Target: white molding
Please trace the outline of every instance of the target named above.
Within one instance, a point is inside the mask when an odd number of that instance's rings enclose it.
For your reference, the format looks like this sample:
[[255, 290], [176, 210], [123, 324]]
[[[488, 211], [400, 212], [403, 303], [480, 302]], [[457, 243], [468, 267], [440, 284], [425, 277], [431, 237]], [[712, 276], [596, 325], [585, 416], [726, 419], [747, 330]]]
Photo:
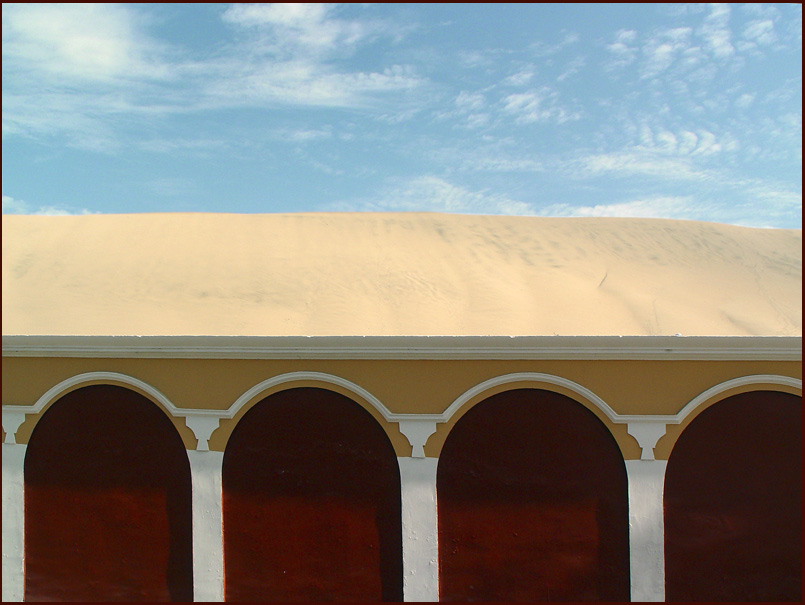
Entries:
[[204, 452], [209, 451], [208, 441], [212, 434], [219, 426], [220, 416], [193, 414], [186, 414], [185, 417], [186, 424], [194, 433], [198, 441], [196, 451]]
[[26, 415], [39, 413], [45, 406], [73, 387], [93, 382], [125, 384], [140, 389], [162, 405], [168, 413], [175, 417], [183, 417], [198, 440], [197, 451], [207, 451], [208, 440], [223, 418], [232, 418], [248, 403], [275, 386], [291, 382], [319, 382], [338, 386], [356, 395], [374, 407], [387, 422], [396, 422], [413, 449], [412, 457], [424, 457], [424, 445], [436, 429], [436, 424], [448, 422], [468, 401], [496, 387], [517, 382], [555, 385], [574, 392], [599, 409], [614, 424], [629, 424], [628, 433], [634, 437], [642, 449], [641, 459], [653, 460], [653, 448], [660, 436], [660, 425], [679, 424], [698, 407], [722, 393], [738, 387], [759, 384], [775, 384], [802, 389], [802, 380], [780, 375], [748, 375], [728, 380], [703, 391], [674, 415], [622, 415], [615, 412], [604, 400], [587, 388], [573, 381], [556, 375], [532, 372], [509, 373], [488, 379], [470, 388], [452, 402], [445, 411], [439, 414], [407, 414], [393, 413], [376, 397], [362, 387], [342, 377], [321, 372], [301, 371], [281, 374], [265, 380], [250, 388], [225, 410], [177, 408], [165, 395], [151, 385], [131, 376], [115, 372], [90, 372], [79, 374], [64, 380], [52, 387], [31, 406], [3, 405], [3, 426], [6, 433], [6, 443], [15, 443], [15, 436]]
[[446, 422], [468, 402], [475, 397], [499, 386], [513, 383], [522, 382], [537, 384], [550, 384], [567, 389], [579, 395], [597, 407], [613, 422], [624, 422], [618, 414], [602, 399], [590, 390], [577, 383], [565, 378], [550, 374], [531, 372], [520, 372], [501, 375], [489, 379], [470, 388], [461, 395], [441, 414], [436, 416], [440, 418], [439, 422]]
[[524, 360], [588, 360], [599, 359], [634, 360], [802, 360], [802, 336], [319, 336], [315, 337], [287, 336], [113, 336], [3, 335], [2, 340], [3, 356], [14, 357], [154, 358], [215, 359], [422, 359], [480, 360], [499, 359]]
[[[6, 430], [6, 443], [14, 443], [16, 432], [21, 424], [18, 420], [19, 416], [39, 413], [49, 404], [71, 389], [88, 383], [121, 384], [139, 389], [161, 405], [172, 417], [185, 417], [187, 426], [193, 431], [199, 441], [199, 445], [205, 447], [209, 434], [195, 432], [199, 428], [207, 430], [209, 422], [196, 421], [195, 417], [199, 416], [204, 417], [219, 416], [218, 411], [185, 409], [178, 408], [163, 394], [157, 389], [143, 381], [128, 375], [115, 372], [97, 371], [75, 375], [60, 382], [49, 389], [31, 406], [2, 405], [4, 431]], [[17, 422], [12, 432], [6, 428], [7, 421], [10, 429]]]
[[689, 403], [685, 405], [670, 423], [677, 424], [681, 423], [700, 406], [715, 398], [719, 395], [733, 389], [753, 385], [777, 385], [786, 386], [802, 390], [802, 380], [786, 376], [776, 375], [763, 375], [748, 375], [728, 380], [718, 384], [706, 390], [692, 399]]
[[641, 460], [655, 460], [654, 453], [654, 448], [659, 439], [666, 434], [667, 426], [666, 422], [640, 422], [638, 423], [632, 422], [627, 424], [627, 432], [638, 441], [638, 444], [641, 448]]
[[436, 421], [427, 418], [399, 420], [398, 424], [400, 431], [408, 440], [412, 447], [412, 452], [411, 457], [416, 458], [425, 458], [424, 447], [430, 436], [437, 431]]
[[220, 417], [225, 418], [233, 418], [244, 406], [258, 398], [264, 393], [276, 386], [294, 382], [316, 382], [338, 386], [361, 398], [377, 410], [386, 421], [398, 423], [399, 429], [409, 442], [412, 447], [412, 457], [424, 457], [424, 446], [427, 439], [436, 429], [437, 415], [421, 414], [406, 414], [392, 413], [378, 398], [362, 387], [346, 379], [332, 374], [310, 371], [300, 371], [282, 374], [265, 380], [255, 385], [242, 394]]
[[676, 414], [670, 415], [652, 415], [618, 414], [602, 399], [590, 390], [570, 380], [550, 374], [523, 372], [502, 375], [489, 379], [470, 388], [456, 399], [443, 413], [430, 416], [436, 422], [446, 422], [470, 400], [498, 386], [520, 382], [536, 384], [549, 384], [565, 388], [579, 395], [602, 411], [610, 421], [616, 424], [627, 424], [627, 431], [638, 443], [641, 448], [641, 461], [654, 460], [654, 448], [659, 439], [664, 435], [668, 424], [679, 424], [699, 406], [716, 396], [733, 388], [751, 385], [782, 385], [802, 389], [802, 381], [791, 377], [776, 375], [749, 375], [725, 381], [708, 389], [693, 399]]
[[26, 413], [25, 408], [19, 409], [15, 409], [23, 406], [3, 406], [2, 411], [2, 425], [6, 435], [4, 443], [9, 444], [16, 444], [16, 432], [25, 420]]
[[55, 400], [67, 391], [75, 387], [92, 382], [100, 382], [106, 384], [120, 383], [140, 389], [146, 393], [153, 399], [158, 402], [172, 415], [177, 416], [180, 411], [168, 398], [157, 389], [141, 380], [122, 373], [102, 371], [96, 371], [75, 375], [60, 382], [49, 389], [25, 412], [29, 414], [41, 412], [47, 404]]
[[226, 411], [222, 418], [232, 418], [248, 403], [275, 386], [291, 382], [319, 382], [338, 386], [347, 390], [363, 399], [371, 405], [388, 421], [395, 421], [398, 414], [394, 414], [377, 398], [365, 389], [348, 380], [332, 374], [309, 371], [300, 371], [281, 374], [265, 380], [255, 385], [242, 394]]

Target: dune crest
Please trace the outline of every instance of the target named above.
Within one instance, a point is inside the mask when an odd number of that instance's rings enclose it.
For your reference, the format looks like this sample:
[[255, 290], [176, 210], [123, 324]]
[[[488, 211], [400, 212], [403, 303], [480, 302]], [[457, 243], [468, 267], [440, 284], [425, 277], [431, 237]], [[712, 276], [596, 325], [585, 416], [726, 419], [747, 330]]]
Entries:
[[801, 231], [757, 229], [701, 222], [654, 219], [509, 217], [411, 213], [330, 213], [249, 215], [193, 213], [66, 216], [3, 216], [3, 333], [9, 335], [251, 335], [255, 336], [406, 335], [752, 335], [801, 336]]

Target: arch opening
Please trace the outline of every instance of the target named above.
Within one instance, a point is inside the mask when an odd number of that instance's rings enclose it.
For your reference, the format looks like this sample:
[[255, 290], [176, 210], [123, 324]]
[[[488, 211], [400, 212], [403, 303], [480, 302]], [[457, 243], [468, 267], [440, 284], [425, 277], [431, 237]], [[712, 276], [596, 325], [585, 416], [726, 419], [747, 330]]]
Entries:
[[134, 391], [115, 385], [92, 385], [73, 390], [59, 398], [42, 415], [29, 440], [24, 467], [25, 497], [25, 600], [150, 601], [192, 601], [192, 527], [190, 466], [184, 446], [170, 419], [151, 401]]
[[246, 412], [232, 432], [224, 455], [223, 475], [226, 599], [239, 601], [402, 600], [402, 565], [400, 479], [396, 455], [384, 431], [368, 411], [344, 395], [317, 387], [297, 387], [273, 393]]
[[615, 439], [594, 413], [565, 395], [540, 389], [514, 389], [490, 396], [463, 414], [447, 437], [439, 462], [437, 481], [439, 516], [440, 598], [449, 601], [486, 600], [629, 600], [628, 508], [625, 464]]
[[664, 490], [665, 526], [666, 594], [668, 600], [800, 601], [802, 596], [802, 397], [778, 391], [757, 390], [730, 396], [709, 406], [696, 416], [680, 435], [669, 457]]

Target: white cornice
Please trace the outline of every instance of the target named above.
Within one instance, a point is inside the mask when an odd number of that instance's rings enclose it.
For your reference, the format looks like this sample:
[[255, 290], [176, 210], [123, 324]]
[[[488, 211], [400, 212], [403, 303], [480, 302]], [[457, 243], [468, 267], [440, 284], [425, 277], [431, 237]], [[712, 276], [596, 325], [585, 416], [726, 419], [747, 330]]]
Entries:
[[6, 357], [156, 358], [215, 359], [424, 359], [470, 360], [474, 359], [569, 360], [601, 359], [620, 360], [802, 360], [802, 336], [792, 336], [505, 336], [327, 336], [305, 337], [209, 336], [48, 336], [4, 335], [2, 339], [2, 354]]

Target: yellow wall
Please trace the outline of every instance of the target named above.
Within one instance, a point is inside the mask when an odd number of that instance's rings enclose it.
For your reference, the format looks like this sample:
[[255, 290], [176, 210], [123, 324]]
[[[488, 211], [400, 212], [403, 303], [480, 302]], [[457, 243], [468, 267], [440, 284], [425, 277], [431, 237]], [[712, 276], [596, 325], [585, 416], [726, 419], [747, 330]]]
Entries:
[[[467, 360], [263, 360], [41, 358], [6, 357], [2, 360], [2, 405], [31, 406], [50, 388], [64, 380], [85, 372], [116, 372], [136, 378], [159, 390], [178, 408], [223, 410], [229, 407], [246, 391], [262, 381], [288, 372], [311, 371], [335, 375], [358, 385], [376, 397], [393, 413], [435, 414], [443, 412], [453, 401], [475, 385], [494, 377], [517, 372], [535, 372], [557, 376], [574, 382], [590, 390], [602, 399], [618, 414], [672, 415], [705, 390], [725, 381], [747, 375], [770, 374], [801, 378], [801, 363], [797, 361], [658, 361], [569, 360], [563, 361]], [[611, 430], [627, 459], [640, 458], [640, 450], [624, 424], [613, 424], [597, 408], [573, 393], [554, 386], [544, 387], [565, 393], [590, 408]], [[451, 427], [471, 405], [500, 390], [534, 385], [511, 384], [476, 397], [447, 423], [439, 427], [426, 446], [426, 455], [437, 456]], [[411, 447], [394, 423], [387, 423], [368, 402], [358, 401], [384, 426], [399, 456], [410, 455]], [[248, 405], [233, 419], [223, 421], [210, 440], [210, 449], [222, 450], [235, 423], [248, 409]], [[666, 459], [678, 435], [695, 414], [678, 426], [669, 425], [667, 434], [658, 444], [655, 453], [658, 459]], [[16, 434], [18, 443], [27, 443], [38, 418], [31, 415]], [[182, 418], [172, 418], [187, 446], [194, 449], [195, 439]], [[292, 383], [283, 385], [274, 390], [313, 384]], [[356, 399], [355, 395], [332, 385], [326, 386]]]

